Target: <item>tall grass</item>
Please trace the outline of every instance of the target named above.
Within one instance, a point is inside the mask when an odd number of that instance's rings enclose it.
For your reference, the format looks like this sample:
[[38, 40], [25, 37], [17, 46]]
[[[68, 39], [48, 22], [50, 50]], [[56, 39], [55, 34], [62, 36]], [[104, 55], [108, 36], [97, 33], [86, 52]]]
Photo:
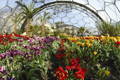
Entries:
[[105, 35], [116, 36], [120, 35], [120, 24], [115, 24], [104, 22], [100, 23], [97, 25], [98, 32], [99, 30], [100, 35]]

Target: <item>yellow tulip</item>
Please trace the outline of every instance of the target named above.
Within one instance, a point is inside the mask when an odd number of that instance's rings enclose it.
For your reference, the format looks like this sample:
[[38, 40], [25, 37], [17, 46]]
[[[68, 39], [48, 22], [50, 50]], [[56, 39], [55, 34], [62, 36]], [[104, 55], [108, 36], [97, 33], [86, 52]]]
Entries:
[[81, 43], [81, 46], [84, 47], [86, 45], [83, 43]]
[[95, 42], [93, 41], [95, 40], [90, 40], [91, 43]]
[[81, 45], [81, 42], [76, 42], [77, 45]]
[[91, 47], [93, 45], [89, 43], [86, 43], [87, 48], [88, 47]]
[[115, 38], [112, 39], [114, 40], [112, 41], [117, 42], [117, 39]]
[[110, 71], [106, 70], [105, 69], [105, 73], [108, 77], [110, 75]]
[[95, 51], [92, 53], [95, 55], [97, 55], [97, 52]]

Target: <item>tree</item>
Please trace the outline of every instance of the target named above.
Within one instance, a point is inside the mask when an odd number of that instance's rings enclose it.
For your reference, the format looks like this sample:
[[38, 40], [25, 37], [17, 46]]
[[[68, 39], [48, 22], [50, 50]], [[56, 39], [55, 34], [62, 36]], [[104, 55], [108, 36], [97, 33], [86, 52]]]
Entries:
[[84, 36], [86, 34], [84, 33], [89, 33], [89, 31], [84, 27], [80, 27], [78, 31], [78, 33], [79, 35]]
[[17, 27], [21, 21], [21, 18], [20, 14], [15, 13], [13, 17], [12, 16], [11, 20], [13, 23], [13, 32], [16, 33], [17, 31]]
[[37, 12], [39, 8], [35, 8], [35, 4], [33, 2], [29, 5], [28, 6], [23, 3], [19, 1], [16, 1], [16, 3], [20, 6], [21, 10], [22, 11], [18, 14], [21, 14], [23, 22], [22, 26], [21, 27], [21, 32], [22, 32], [26, 31], [29, 26], [29, 25], [31, 22], [34, 15], [34, 13], [36, 13]]
[[46, 34], [50, 32], [47, 26], [45, 25], [48, 24], [48, 20], [52, 17], [49, 15], [50, 14], [45, 12], [44, 14], [37, 19], [40, 23], [41, 24], [35, 25], [30, 25], [29, 24], [28, 33], [33, 35], [33, 34], [45, 36]]

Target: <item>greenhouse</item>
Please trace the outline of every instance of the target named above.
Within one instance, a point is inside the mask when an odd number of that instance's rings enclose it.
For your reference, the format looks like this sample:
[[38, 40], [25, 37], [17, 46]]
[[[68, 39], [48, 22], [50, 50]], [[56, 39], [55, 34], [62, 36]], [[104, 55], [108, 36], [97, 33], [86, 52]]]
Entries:
[[120, 0], [1, 0], [0, 3], [0, 80], [120, 80]]

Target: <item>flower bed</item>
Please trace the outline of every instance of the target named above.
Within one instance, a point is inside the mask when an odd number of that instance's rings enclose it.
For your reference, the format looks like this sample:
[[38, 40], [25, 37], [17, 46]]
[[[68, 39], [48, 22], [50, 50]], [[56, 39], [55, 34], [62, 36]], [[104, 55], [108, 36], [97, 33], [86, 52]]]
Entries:
[[[113, 77], [118, 78], [118, 80], [119, 80], [119, 73], [120, 63], [119, 65], [120, 59], [120, 37], [107, 37], [103, 36], [99, 37], [70, 37], [58, 38], [50, 36], [51, 37], [39, 37], [37, 36], [29, 37], [16, 34], [10, 34], [6, 35], [0, 35], [0, 80], [58, 80], [108, 80], [114, 80]], [[116, 72], [113, 71], [116, 70]]]

